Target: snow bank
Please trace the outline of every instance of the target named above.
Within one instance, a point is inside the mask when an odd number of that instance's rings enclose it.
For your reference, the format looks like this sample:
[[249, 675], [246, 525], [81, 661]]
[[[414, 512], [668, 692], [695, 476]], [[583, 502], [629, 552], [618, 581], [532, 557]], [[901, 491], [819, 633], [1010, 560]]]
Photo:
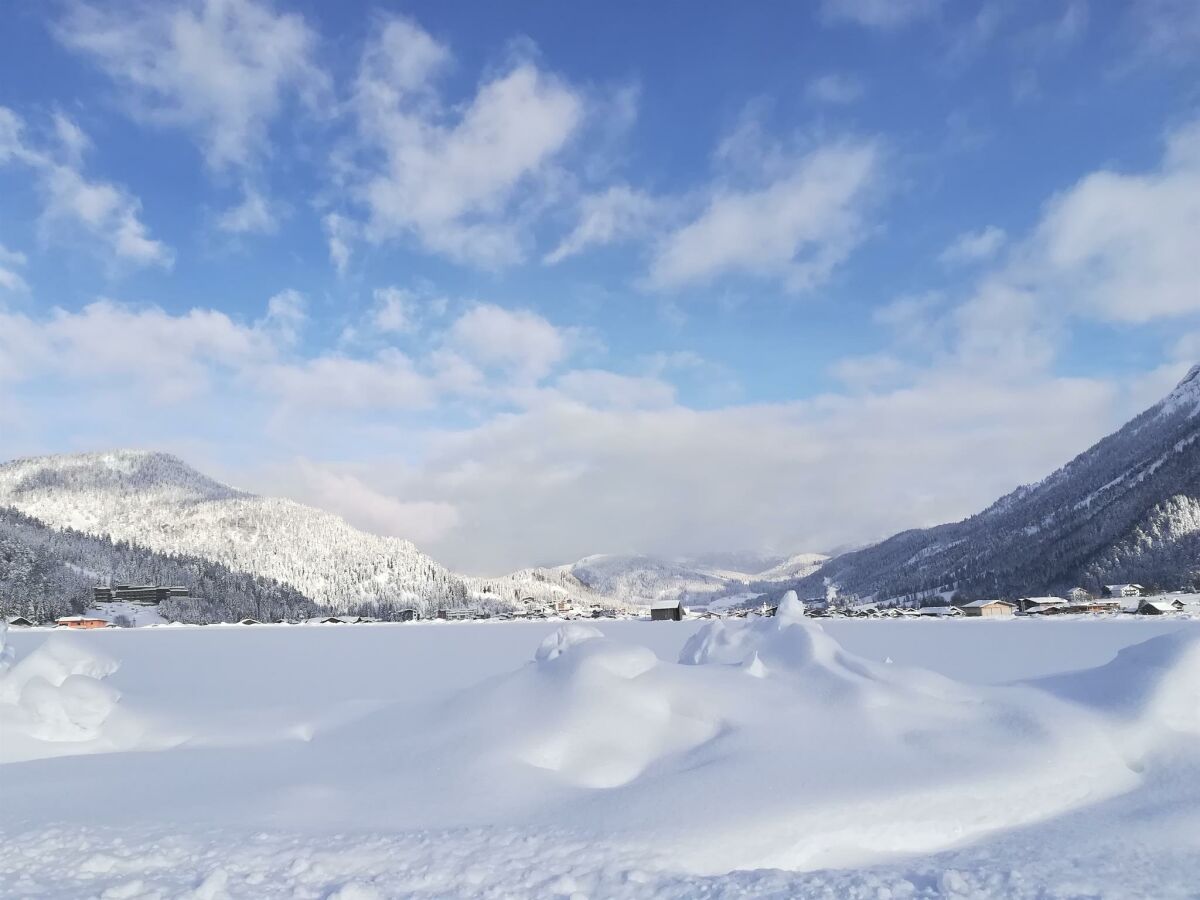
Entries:
[[1200, 737], [1200, 631], [1191, 629], [1155, 638], [1122, 650], [1105, 666], [1033, 682], [1044, 689], [1093, 710], [1110, 721], [1132, 766], [1142, 767], [1145, 757], [1177, 735]]
[[5, 736], [0, 745], [0, 762], [78, 751], [78, 748], [52, 748], [45, 745], [95, 743], [105, 735], [105, 727], [117, 706], [119, 692], [101, 681], [117, 669], [115, 662], [58, 636], [47, 640], [38, 648], [17, 662], [13, 649], [7, 646], [7, 625], [0, 621], [0, 731]]

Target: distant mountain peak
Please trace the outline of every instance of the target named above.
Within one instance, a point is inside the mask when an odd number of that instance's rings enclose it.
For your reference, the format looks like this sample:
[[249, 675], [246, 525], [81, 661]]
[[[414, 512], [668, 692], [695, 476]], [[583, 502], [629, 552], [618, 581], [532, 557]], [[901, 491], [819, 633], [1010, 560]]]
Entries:
[[1200, 364], [1192, 366], [1184, 377], [1170, 393], [1158, 404], [1162, 413], [1173, 412], [1190, 404], [1194, 405], [1189, 415], [1193, 416], [1200, 412]]

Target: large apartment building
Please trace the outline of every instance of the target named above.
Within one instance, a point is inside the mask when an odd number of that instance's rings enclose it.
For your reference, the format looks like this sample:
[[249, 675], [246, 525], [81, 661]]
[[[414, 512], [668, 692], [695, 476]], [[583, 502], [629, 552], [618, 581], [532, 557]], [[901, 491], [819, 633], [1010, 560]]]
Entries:
[[126, 602], [147, 605], [156, 605], [172, 596], [189, 596], [189, 588], [178, 586], [134, 585], [122, 584], [113, 586], [98, 586], [94, 588], [94, 599], [96, 603]]

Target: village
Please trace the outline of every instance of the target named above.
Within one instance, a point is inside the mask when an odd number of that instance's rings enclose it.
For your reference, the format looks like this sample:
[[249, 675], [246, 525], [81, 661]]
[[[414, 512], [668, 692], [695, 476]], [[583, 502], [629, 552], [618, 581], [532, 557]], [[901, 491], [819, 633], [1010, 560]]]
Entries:
[[[971, 601], [935, 597], [921, 605], [843, 601], [821, 598], [803, 600], [808, 616], [819, 619], [861, 619], [880, 618], [934, 620], [954, 617], [995, 619], [1097, 615], [1182, 616], [1200, 618], [1200, 594], [1180, 591], [1150, 594], [1140, 584], [1107, 584], [1099, 597], [1078, 586], [1062, 596], [1031, 596], [1014, 599], [984, 599]], [[495, 613], [469, 607], [439, 609], [424, 617], [417, 608], [403, 608], [387, 618], [349, 614], [330, 614], [291, 620], [245, 617], [225, 625], [362, 625], [389, 622], [419, 622], [510, 621], [635, 620], [668, 621], [732, 619], [775, 615], [779, 601], [771, 602], [760, 596], [739, 606], [716, 609], [703, 605], [688, 606], [679, 598], [654, 600], [647, 606], [590, 604], [585, 607], [565, 597], [549, 601], [524, 598], [516, 610]], [[139, 621], [138, 609], [153, 610], [170, 597], [189, 597], [189, 589], [180, 585], [120, 585], [95, 587], [92, 610], [39, 623], [21, 615], [6, 619], [8, 627], [46, 627], [82, 630], [111, 628], [181, 626], [186, 624], [154, 616], [155, 621]]]

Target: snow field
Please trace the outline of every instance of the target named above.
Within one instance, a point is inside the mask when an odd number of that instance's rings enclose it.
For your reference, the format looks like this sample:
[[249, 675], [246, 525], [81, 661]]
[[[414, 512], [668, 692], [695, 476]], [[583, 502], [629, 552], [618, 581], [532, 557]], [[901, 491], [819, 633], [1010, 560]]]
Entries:
[[[776, 618], [690, 623], [606, 622], [601, 625], [497, 623], [392, 626], [171, 628], [77, 634], [9, 633], [16, 660], [0, 679], [0, 697], [20, 696], [36, 674], [54, 689], [77, 677], [122, 690], [86, 735], [50, 729], [0, 769], [0, 893], [6, 896], [419, 897], [507, 896], [678, 897], [1190, 896], [1200, 858], [1200, 625], [1183, 621], [968, 622], [852, 621], [818, 625], [787, 601]], [[973, 658], [970, 681], [958, 670]]]

